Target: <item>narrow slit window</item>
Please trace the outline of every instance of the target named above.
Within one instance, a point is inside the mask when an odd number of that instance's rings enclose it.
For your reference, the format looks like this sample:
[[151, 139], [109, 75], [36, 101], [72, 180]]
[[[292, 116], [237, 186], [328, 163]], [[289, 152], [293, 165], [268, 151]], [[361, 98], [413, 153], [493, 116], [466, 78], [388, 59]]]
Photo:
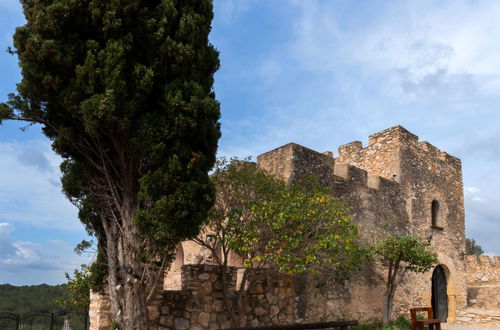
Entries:
[[436, 227], [440, 226], [439, 219], [439, 211], [440, 213], [439, 207], [440, 209], [439, 203], [437, 200], [433, 200], [431, 205], [432, 223], [431, 221], [432, 226], [436, 226]]

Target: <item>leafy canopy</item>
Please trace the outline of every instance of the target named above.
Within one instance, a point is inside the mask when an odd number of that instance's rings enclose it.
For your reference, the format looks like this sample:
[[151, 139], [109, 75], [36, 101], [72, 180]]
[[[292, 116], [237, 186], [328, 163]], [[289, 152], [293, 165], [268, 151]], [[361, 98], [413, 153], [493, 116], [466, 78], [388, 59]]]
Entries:
[[384, 238], [379, 241], [372, 249], [375, 258], [387, 267], [386, 286], [383, 309], [383, 324], [387, 325], [391, 319], [393, 304], [393, 300], [397, 289], [404, 279], [407, 272], [424, 273], [430, 270], [432, 266], [438, 263], [438, 259], [436, 253], [432, 252], [428, 243], [421, 242], [418, 238], [409, 235], [399, 236], [393, 233], [384, 233]]
[[205, 235], [211, 237], [213, 246], [218, 245], [225, 249], [232, 249], [243, 258], [245, 268], [271, 266], [288, 275], [310, 272], [316, 273], [328, 269], [328, 273], [335, 279], [345, 279], [352, 270], [357, 268], [363, 259], [363, 251], [358, 245], [357, 235], [359, 230], [350, 220], [348, 207], [338, 199], [329, 195], [328, 190], [320, 185], [314, 178], [306, 178], [294, 184], [286, 184], [260, 169], [253, 163], [232, 159], [232, 161], [220, 160], [212, 177], [218, 193], [216, 203], [209, 214], [209, 220]]
[[[337, 279], [346, 279], [349, 273], [359, 265], [362, 260], [362, 251], [358, 245], [357, 239], [358, 229], [350, 220], [349, 209], [344, 203], [328, 194], [328, 190], [320, 185], [315, 178], [306, 178], [299, 183], [281, 186], [271, 199], [251, 204], [251, 217], [232, 244], [237, 251], [248, 252], [250, 257], [246, 261], [245, 266], [262, 261], [276, 265], [279, 271], [290, 275], [311, 272], [318, 272], [328, 270], [331, 276]], [[253, 252], [255, 246], [261, 247], [257, 254]]]
[[96, 223], [96, 212], [111, 217], [126, 203], [134, 205], [135, 220], [142, 233], [161, 246], [171, 245], [171, 241], [195, 235], [213, 200], [213, 189], [207, 177], [207, 171], [212, 167], [219, 135], [219, 105], [212, 90], [213, 74], [219, 67], [218, 52], [207, 42], [213, 15], [211, 1], [187, 0], [125, 1], [21, 0], [27, 23], [17, 29], [14, 38], [15, 53], [19, 58], [23, 79], [17, 86], [18, 94], [9, 94], [9, 103], [0, 105], [0, 120], [15, 119], [44, 124], [43, 131], [53, 142], [53, 149], [65, 159], [61, 166], [63, 187], [66, 194], [81, 210], [80, 216], [93, 235], [99, 235], [102, 230]]
[[402, 236], [398, 236], [394, 234], [389, 234], [372, 248], [375, 255], [383, 264], [396, 266], [404, 272], [409, 271], [419, 273], [424, 273], [430, 270], [432, 266], [438, 263], [437, 255], [429, 249], [429, 245], [420, 241], [418, 238], [408, 235]]
[[469, 255], [476, 255], [477, 257], [481, 256], [484, 252], [484, 250], [482, 248], [474, 239], [466, 238], [466, 254]]
[[42, 124], [44, 133], [52, 142], [52, 147], [63, 159], [61, 166], [63, 191], [79, 209], [79, 216], [91, 235], [96, 236], [102, 252], [106, 254], [112, 300], [113, 317], [126, 328], [148, 329], [144, 286], [157, 284], [178, 242], [196, 235], [214, 201], [215, 193], [207, 173], [213, 167], [219, 135], [219, 105], [213, 91], [214, 74], [219, 66], [218, 52], [208, 41], [213, 15], [212, 0], [21, 0], [27, 23], [15, 30], [13, 54], [17, 54], [23, 78], [17, 86], [17, 94], [10, 94], [8, 102], [0, 105], [0, 120], [16, 120]]
[[104, 253], [98, 253], [98, 251], [91, 251], [93, 247], [93, 242], [84, 240], [75, 247], [74, 251], [79, 255], [86, 253], [91, 253], [95, 255], [93, 262], [90, 265], [82, 264], [80, 269], [75, 269], [72, 277], [69, 273], [64, 273], [67, 280], [67, 294], [56, 301], [62, 308], [69, 310], [74, 310], [84, 312], [88, 311], [90, 304], [90, 291], [92, 290], [104, 294], [104, 284], [107, 273], [105, 268], [106, 262], [104, 257]]
[[14, 286], [7, 284], [0, 284], [0, 312], [9, 312], [19, 314], [21, 314], [36, 310], [45, 310], [53, 312], [60, 310], [60, 306], [55, 302], [59, 299], [65, 298], [67, 294], [67, 285], [65, 284], [52, 286], [46, 284], [26, 286]]

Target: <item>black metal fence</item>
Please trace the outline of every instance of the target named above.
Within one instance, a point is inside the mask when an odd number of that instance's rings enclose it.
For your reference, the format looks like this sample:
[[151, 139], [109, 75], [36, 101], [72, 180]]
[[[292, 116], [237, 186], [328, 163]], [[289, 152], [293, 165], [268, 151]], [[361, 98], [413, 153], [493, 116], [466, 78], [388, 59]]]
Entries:
[[32, 311], [21, 315], [12, 313], [4, 312], [0, 312], [0, 329], [3, 330], [88, 330], [89, 328], [88, 312], [61, 311], [53, 313], [46, 311]]

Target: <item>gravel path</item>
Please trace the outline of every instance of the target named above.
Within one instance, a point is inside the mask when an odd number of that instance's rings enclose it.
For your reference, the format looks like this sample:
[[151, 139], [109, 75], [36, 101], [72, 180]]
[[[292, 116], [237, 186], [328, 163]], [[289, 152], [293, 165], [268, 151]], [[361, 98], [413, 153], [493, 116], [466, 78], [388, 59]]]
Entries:
[[447, 324], [442, 324], [442, 329], [459, 330], [477, 330], [486, 329], [491, 330], [498, 329], [500, 330], [500, 327], [496, 326], [486, 327], [488, 326], [470, 325], [465, 325]]

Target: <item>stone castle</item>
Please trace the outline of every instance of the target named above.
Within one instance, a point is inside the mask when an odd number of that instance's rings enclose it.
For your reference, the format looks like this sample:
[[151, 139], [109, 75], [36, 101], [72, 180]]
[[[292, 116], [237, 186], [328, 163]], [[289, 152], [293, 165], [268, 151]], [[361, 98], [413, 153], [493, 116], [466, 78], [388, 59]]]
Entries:
[[[429, 242], [439, 258], [439, 265], [426, 274], [410, 274], [396, 293], [393, 316], [403, 315], [408, 319], [410, 307], [433, 306], [437, 317], [446, 322], [500, 324], [500, 271], [500, 258], [465, 256], [464, 198], [460, 160], [419, 139], [401, 126], [396, 126], [370, 136], [368, 146], [364, 147], [358, 140], [339, 147], [338, 157], [334, 158], [332, 152], [316, 152], [293, 142], [258, 156], [257, 165], [289, 183], [305, 175], [313, 175], [331, 189], [333, 195], [349, 203], [353, 221], [359, 226], [361, 238], [368, 241], [383, 227], [401, 234], [409, 234]], [[304, 291], [291, 279], [263, 273], [257, 287], [247, 289], [251, 291], [250, 307], [247, 317], [248, 326], [313, 322], [324, 320], [355, 319], [366, 323], [381, 318], [384, 291], [383, 270], [374, 266], [354, 274], [345, 286], [333, 286], [317, 290]], [[208, 264], [200, 264], [202, 250], [195, 242], [185, 242], [178, 247], [177, 256], [164, 281], [164, 289], [149, 307], [151, 319], [155, 320], [158, 329], [221, 329], [230, 327], [229, 319], [224, 312], [218, 267]], [[91, 299], [91, 329], [110, 329], [109, 300], [93, 293]], [[238, 269], [242, 263], [236, 255], [231, 262], [234, 267], [231, 279], [234, 291], [238, 284]]]

